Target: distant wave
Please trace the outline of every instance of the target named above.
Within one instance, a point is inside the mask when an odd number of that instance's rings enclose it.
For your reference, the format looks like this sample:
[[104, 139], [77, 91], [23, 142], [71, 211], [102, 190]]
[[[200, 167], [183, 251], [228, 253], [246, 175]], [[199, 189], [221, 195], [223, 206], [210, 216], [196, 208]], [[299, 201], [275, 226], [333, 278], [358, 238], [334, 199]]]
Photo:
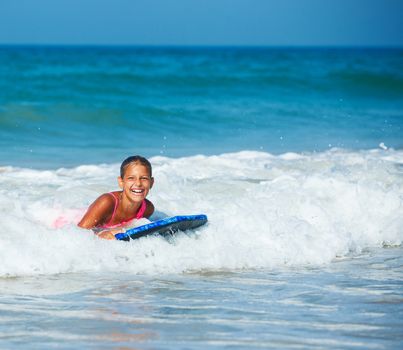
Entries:
[[403, 92], [403, 75], [395, 74], [388, 72], [372, 72], [356, 70], [342, 70], [329, 73], [328, 78], [337, 83], [349, 91], [356, 90], [356, 93], [361, 93], [386, 94], [397, 97], [401, 97]]
[[122, 158], [129, 152], [141, 153], [149, 156], [161, 154], [175, 157], [196, 154], [216, 154], [246, 150], [263, 150], [278, 154], [286, 152], [322, 151], [334, 147], [350, 149], [371, 149], [383, 142], [389, 147], [399, 149], [403, 147], [403, 99], [402, 50], [323, 49], [227, 48], [144, 48], [0, 47], [0, 164], [12, 164], [51, 167], [74, 165], [93, 160], [99, 162]]

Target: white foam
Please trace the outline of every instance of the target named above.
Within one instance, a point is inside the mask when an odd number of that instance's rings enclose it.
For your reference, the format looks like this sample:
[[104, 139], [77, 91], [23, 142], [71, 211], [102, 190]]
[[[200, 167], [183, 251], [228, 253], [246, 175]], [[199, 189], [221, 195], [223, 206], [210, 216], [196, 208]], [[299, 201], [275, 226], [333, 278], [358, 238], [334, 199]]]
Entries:
[[77, 228], [73, 223], [56, 230], [51, 225], [62, 214], [68, 222], [76, 220], [77, 215], [101, 193], [117, 189], [118, 164], [81, 166], [76, 168], [48, 171], [3, 167], [0, 172], [0, 209], [2, 213], [0, 240], [0, 276], [12, 276], [91, 271], [128, 271], [134, 273], [179, 273], [185, 271], [212, 269], [271, 268], [285, 265], [327, 264], [336, 258], [357, 253], [370, 247], [401, 244], [403, 237], [403, 152], [390, 149], [355, 152], [333, 149], [323, 153], [271, 155], [263, 152], [244, 152], [207, 157], [202, 155], [176, 159], [157, 157], [151, 159], [154, 168], [155, 184], [149, 197], [159, 211], [169, 215], [206, 213], [209, 217], [209, 224], [192, 237], [180, 234], [172, 244], [159, 237], [149, 237], [127, 243], [106, 241], [97, 238], [91, 232]]

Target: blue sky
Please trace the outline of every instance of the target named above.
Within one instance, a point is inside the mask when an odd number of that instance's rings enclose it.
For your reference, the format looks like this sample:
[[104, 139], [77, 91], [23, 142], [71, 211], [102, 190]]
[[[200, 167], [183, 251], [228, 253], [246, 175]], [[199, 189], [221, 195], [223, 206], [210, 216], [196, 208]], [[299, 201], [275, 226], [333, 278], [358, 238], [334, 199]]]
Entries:
[[0, 0], [0, 44], [84, 44], [107, 45], [226, 45], [323, 46], [403, 46], [403, 0]]

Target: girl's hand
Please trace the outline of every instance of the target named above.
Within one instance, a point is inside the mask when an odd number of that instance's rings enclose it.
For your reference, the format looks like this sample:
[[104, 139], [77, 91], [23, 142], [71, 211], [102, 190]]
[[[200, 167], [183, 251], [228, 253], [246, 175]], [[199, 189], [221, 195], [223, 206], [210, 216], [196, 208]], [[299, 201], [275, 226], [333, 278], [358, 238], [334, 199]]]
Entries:
[[109, 240], [114, 240], [116, 239], [113, 233], [112, 233], [108, 231], [103, 231], [99, 233], [96, 235], [100, 238], [106, 239]]
[[106, 230], [102, 231], [98, 233], [97, 232], [97, 236], [103, 239], [111, 240], [115, 240], [116, 239], [115, 234], [125, 232], [121, 229], [123, 228], [116, 228], [118, 229]]

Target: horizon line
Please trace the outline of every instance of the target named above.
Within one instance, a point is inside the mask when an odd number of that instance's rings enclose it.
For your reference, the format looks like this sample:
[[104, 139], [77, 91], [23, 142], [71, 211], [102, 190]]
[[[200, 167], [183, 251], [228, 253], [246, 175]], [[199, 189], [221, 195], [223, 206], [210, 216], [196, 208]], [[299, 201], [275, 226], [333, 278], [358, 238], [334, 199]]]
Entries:
[[60, 43], [0, 43], [0, 47], [40, 47], [45, 48], [60, 47], [71, 48], [145, 48], [156, 49], [160, 48], [185, 49], [219, 49], [223, 48], [250, 49], [325, 49], [403, 49], [403, 45], [370, 45], [358, 44], [352, 45], [336, 44], [322, 45], [324, 44], [290, 45], [281, 44], [275, 45], [236, 44], [194, 44], [190, 45], [186, 44], [105, 44], [83, 43], [66, 43], [68, 44]]

